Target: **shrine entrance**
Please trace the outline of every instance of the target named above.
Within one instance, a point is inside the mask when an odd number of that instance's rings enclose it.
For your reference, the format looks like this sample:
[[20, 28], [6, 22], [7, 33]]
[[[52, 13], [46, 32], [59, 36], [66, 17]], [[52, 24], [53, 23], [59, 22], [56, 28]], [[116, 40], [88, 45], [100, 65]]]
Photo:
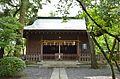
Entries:
[[77, 53], [77, 44], [78, 40], [44, 40], [43, 43], [43, 60], [49, 60], [47, 59], [52, 60], [76, 60], [77, 56], [78, 56]]

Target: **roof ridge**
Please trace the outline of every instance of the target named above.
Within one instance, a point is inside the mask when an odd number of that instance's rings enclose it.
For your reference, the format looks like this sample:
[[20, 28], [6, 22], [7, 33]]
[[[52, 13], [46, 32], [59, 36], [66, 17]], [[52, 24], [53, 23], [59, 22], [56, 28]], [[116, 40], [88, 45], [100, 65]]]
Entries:
[[76, 17], [36, 17], [39, 19], [64, 19], [62, 18], [71, 19], [80, 19]]

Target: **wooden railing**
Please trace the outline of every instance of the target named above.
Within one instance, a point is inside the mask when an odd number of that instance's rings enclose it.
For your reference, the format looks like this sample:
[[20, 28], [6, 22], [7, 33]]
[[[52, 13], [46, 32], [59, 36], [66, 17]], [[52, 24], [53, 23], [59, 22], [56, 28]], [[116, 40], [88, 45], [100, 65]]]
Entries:
[[[24, 55], [23, 59], [31, 61], [40, 61], [41, 59], [45, 60], [58, 60], [59, 56], [58, 58], [59, 54], [55, 53], [57, 54], [43, 54], [43, 56], [42, 56], [39, 54], [38, 54]], [[78, 58], [77, 54], [62, 54], [61, 52], [61, 54], [60, 57], [61, 55], [60, 59], [63, 60], [77, 60]], [[89, 61], [90, 61], [90, 56], [87, 52], [86, 54], [80, 54], [80, 59], [79, 57], [80, 61], [84, 61], [82, 62], [86, 61], [84, 62]], [[42, 57], [43, 58], [41, 58], [41, 57]]]
[[89, 53], [80, 53], [79, 62], [84, 63], [90, 63], [91, 59], [91, 54]]
[[78, 57], [77, 54], [64, 54], [62, 57], [63, 60], [77, 60]]
[[[62, 54], [61, 57], [62, 60], [79, 60], [79, 62], [84, 63], [91, 63], [91, 54], [89, 53], [81, 53], [79, 57], [78, 56], [77, 54]], [[25, 55], [24, 54], [23, 59], [31, 61], [39, 61], [43, 59], [43, 60], [47, 59], [45, 60], [57, 60], [58, 56], [56, 53], [56, 55], [54, 54], [43, 54], [43, 56], [42, 56], [39, 54], [32, 54], [30, 55]], [[97, 55], [96, 58], [97, 56], [97, 60], [99, 64], [103, 64], [107, 62], [106, 61], [104, 57], [102, 56], [104, 55]], [[117, 61], [120, 62], [120, 59]], [[120, 58], [120, 55], [116, 55], [119, 56]], [[41, 59], [41, 57], [42, 57], [42, 58]]]
[[41, 59], [41, 55], [39, 54], [32, 54], [30, 55], [25, 55], [22, 57], [24, 60], [31, 61], [40, 61]]
[[60, 55], [60, 59], [59, 58], [59, 54], [57, 53], [55, 54], [44, 54], [43, 56], [43, 60], [46, 60], [44, 59], [49, 60], [47, 59], [51, 60], [76, 60], [77, 59], [77, 55], [75, 54], [65, 54], [61, 53]]
[[56, 59], [55, 58], [55, 55], [53, 54], [43, 54], [43, 60], [47, 59], [52, 60]]

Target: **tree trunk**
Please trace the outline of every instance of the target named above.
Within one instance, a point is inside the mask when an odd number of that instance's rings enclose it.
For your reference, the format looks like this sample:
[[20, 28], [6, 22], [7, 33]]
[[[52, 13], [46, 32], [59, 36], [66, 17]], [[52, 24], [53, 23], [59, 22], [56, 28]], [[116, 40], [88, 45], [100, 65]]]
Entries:
[[[118, 52], [119, 52], [119, 41], [117, 41], [117, 52], [115, 57], [118, 57], [118, 58], [116, 58], [114, 59], [114, 58], [111, 60], [114, 61], [118, 71], [120, 72], [120, 68], [117, 62], [117, 60], [119, 60], [119, 55]], [[115, 45], [116, 45], [116, 39], [114, 39], [113, 46], [111, 51], [113, 52], [115, 48]], [[114, 57], [112, 53], [111, 57]], [[117, 56], [118, 55], [118, 56]]]
[[3, 58], [4, 52], [4, 47], [1, 47], [0, 50], [0, 58]]
[[95, 46], [92, 40], [91, 52], [91, 68], [97, 69], [98, 67], [97, 58], [96, 57], [95, 50]]
[[117, 41], [117, 51], [118, 61], [120, 61], [120, 56], [119, 45], [119, 41]]
[[20, 16], [19, 21], [21, 24], [25, 25], [25, 18], [27, 9], [28, 3], [27, 5], [28, 1], [29, 0], [21, 0], [20, 12]]
[[[28, 7], [29, 6], [28, 3], [29, 0], [19, 0], [21, 1], [20, 10], [20, 14], [19, 21], [23, 26], [24, 28], [26, 21], [25, 22], [26, 18], [25, 20], [26, 16], [26, 15]], [[16, 48], [18, 44], [19, 46], [20, 44], [20, 39], [16, 39]], [[20, 30], [17, 31], [20, 32], [22, 35], [23, 33], [23, 28]], [[20, 52], [20, 51], [19, 50], [19, 52]], [[15, 53], [16, 53], [16, 52], [15, 51]]]
[[116, 79], [115, 76], [114, 69], [112, 63], [113, 62], [109, 62], [109, 64], [111, 69], [112, 75], [112, 79]]
[[[96, 69], [98, 68], [98, 66], [95, 52], [95, 46], [93, 41], [91, 37], [90, 36], [89, 32], [87, 32], [88, 37], [89, 41], [89, 43], [90, 47], [89, 45], [91, 56], [91, 68]], [[86, 15], [85, 17], [86, 27], [88, 23], [88, 19]], [[84, 5], [83, 5], [86, 10], [86, 4], [84, 2]]]
[[88, 32], [88, 36], [90, 47], [91, 59], [91, 68], [96, 69], [98, 68], [97, 58], [96, 57], [95, 50], [95, 46], [93, 41], [92, 38], [91, 38], [89, 33]]
[[[119, 50], [119, 41], [117, 41], [117, 53], [118, 57], [117, 55], [118, 59], [117, 57], [118, 61], [120, 61], [120, 57]], [[114, 60], [114, 61], [119, 72], [120, 72], [120, 68], [116, 60]]]
[[108, 63], [111, 69], [112, 77], [112, 79], [115, 79], [115, 75], [113, 66], [111, 60], [112, 59], [109, 59], [103, 49], [99, 44], [93, 35], [95, 34], [91, 33], [93, 40], [100, 50], [104, 56]]

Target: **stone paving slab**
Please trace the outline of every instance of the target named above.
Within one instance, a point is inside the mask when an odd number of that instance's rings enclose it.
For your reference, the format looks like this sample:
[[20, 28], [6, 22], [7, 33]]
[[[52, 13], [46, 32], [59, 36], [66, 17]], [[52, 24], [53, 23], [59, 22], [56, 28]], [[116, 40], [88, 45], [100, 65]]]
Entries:
[[65, 70], [65, 68], [54, 68], [53, 72], [50, 79], [68, 79], [67, 74]]
[[59, 73], [60, 75], [59, 71], [59, 68], [54, 68], [50, 79], [59, 79]]
[[65, 68], [60, 68], [60, 79], [68, 79], [68, 78]]

